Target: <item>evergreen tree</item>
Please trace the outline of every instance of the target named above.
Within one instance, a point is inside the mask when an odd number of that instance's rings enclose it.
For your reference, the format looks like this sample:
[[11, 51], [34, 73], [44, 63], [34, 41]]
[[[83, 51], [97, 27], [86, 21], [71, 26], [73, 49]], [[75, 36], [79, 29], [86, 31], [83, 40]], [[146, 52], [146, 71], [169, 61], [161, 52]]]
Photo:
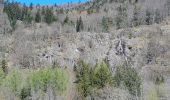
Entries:
[[117, 9], [117, 15], [115, 21], [116, 21], [116, 25], [117, 29], [123, 28], [127, 26], [127, 10], [126, 3], [121, 3], [119, 7]]
[[161, 22], [161, 17], [160, 12], [157, 8], [155, 12], [155, 13], [154, 17], [155, 15], [154, 22], [158, 24]]
[[134, 9], [132, 22], [132, 26], [136, 27], [136, 26], [140, 25], [139, 12], [139, 8], [138, 10], [137, 5], [135, 5]]
[[5, 74], [9, 73], [8, 72], [8, 68], [6, 60], [2, 60], [2, 69]]
[[30, 12], [25, 16], [24, 21], [24, 23], [27, 24], [31, 24], [31, 23], [33, 19], [32, 14], [31, 16], [31, 12]]
[[84, 27], [83, 22], [81, 17], [77, 20], [76, 27], [76, 31], [79, 32], [83, 31]]
[[76, 74], [78, 86], [78, 90], [81, 92], [82, 96], [83, 97], [87, 97], [90, 93], [91, 89], [91, 85], [90, 72], [90, 68], [88, 64], [86, 64], [82, 61], [80, 61], [78, 65], [79, 69], [76, 69]]
[[147, 25], [151, 25], [153, 20], [152, 15], [152, 14], [147, 8], [146, 13], [146, 19], [145, 20]]
[[53, 10], [49, 8], [46, 8], [45, 17], [44, 18], [46, 23], [49, 24], [50, 24], [56, 20], [54, 14], [53, 15]]
[[10, 21], [10, 25], [14, 31], [16, 28], [17, 19], [11, 19]]
[[30, 10], [34, 9], [33, 8], [33, 3], [31, 3], [29, 7]]
[[98, 88], [103, 88], [104, 86], [109, 84], [110, 85], [111, 85], [113, 81], [112, 74], [106, 63], [104, 61], [100, 64], [97, 64], [94, 70], [94, 77], [93, 81], [95, 82], [93, 82], [95, 86], [100, 87]]
[[40, 21], [41, 23], [41, 18], [40, 9], [39, 9], [36, 14], [35, 17], [35, 22], [39, 23]]
[[103, 32], [109, 32], [109, 29], [110, 27], [113, 23], [111, 19], [106, 17], [104, 17], [103, 16], [102, 21]]
[[22, 14], [20, 13], [22, 12], [20, 8], [19, 9], [19, 4], [15, 2], [10, 2], [6, 1], [4, 4], [4, 12], [6, 12], [8, 16], [8, 18], [10, 22], [10, 24], [13, 30], [15, 30], [16, 26], [16, 24], [17, 20], [21, 20], [22, 15], [21, 17]]
[[24, 4], [22, 8], [22, 12], [21, 15], [22, 13], [21, 17], [22, 22], [23, 21], [28, 17], [29, 11], [28, 7]]
[[44, 15], [46, 14], [46, 11], [44, 5], [42, 8], [41, 14]]
[[97, 64], [95, 68], [96, 69], [90, 68], [91, 67], [87, 64], [86, 64], [82, 61], [81, 60], [78, 64], [78, 66], [74, 66], [74, 70], [76, 73], [77, 81], [76, 81], [79, 92], [82, 94], [82, 97], [86, 97], [90, 95], [93, 90], [93, 89], [98, 88], [102, 88], [106, 86], [107, 85], [112, 85], [113, 81], [113, 78], [110, 70], [105, 62], [100, 63], [102, 64]]
[[69, 17], [67, 15], [66, 18], [64, 20], [64, 24], [65, 24], [69, 22]]
[[119, 67], [118, 66], [114, 76], [114, 81], [116, 86], [119, 87], [123, 85], [129, 92], [131, 94], [135, 96], [140, 96], [141, 94], [141, 79], [140, 77], [134, 68], [122, 66]]

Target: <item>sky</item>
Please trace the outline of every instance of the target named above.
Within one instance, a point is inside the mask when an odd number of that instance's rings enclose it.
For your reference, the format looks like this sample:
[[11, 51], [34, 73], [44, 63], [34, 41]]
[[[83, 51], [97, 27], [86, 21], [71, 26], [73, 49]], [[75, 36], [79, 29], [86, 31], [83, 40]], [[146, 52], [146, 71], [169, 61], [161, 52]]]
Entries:
[[42, 5], [47, 4], [64, 4], [70, 2], [74, 2], [75, 3], [80, 1], [83, 2], [88, 1], [86, 0], [10, 0], [13, 1], [17, 1], [18, 2], [27, 4], [27, 5], [31, 3], [36, 4], [44, 4]]

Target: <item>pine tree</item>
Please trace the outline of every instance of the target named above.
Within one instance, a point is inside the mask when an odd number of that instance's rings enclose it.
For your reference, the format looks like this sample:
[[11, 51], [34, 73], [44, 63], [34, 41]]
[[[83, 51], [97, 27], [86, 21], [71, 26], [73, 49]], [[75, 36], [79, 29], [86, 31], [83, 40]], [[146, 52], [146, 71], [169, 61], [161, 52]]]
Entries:
[[103, 31], [106, 32], [110, 31], [109, 30], [109, 22], [108, 18], [103, 17], [102, 20]]
[[4, 60], [6, 59], [2, 60], [2, 69], [5, 74], [9, 73], [8, 72], [8, 68], [6, 60]]
[[146, 19], [145, 20], [147, 25], [151, 25], [153, 20], [152, 15], [152, 14], [147, 8], [146, 13]]
[[39, 23], [40, 21], [41, 23], [41, 18], [40, 9], [39, 9], [36, 14], [35, 18], [35, 22]]
[[69, 17], [67, 15], [66, 18], [64, 20], [64, 24], [65, 24], [69, 22]]
[[106, 63], [103, 61], [101, 64], [97, 64], [94, 70], [94, 77], [93, 82], [94, 80], [94, 85], [100, 88], [102, 88], [106, 85], [110, 84], [111, 85], [112, 84], [112, 80], [113, 80], [111, 72]]
[[14, 31], [16, 28], [17, 19], [11, 19], [10, 21], [10, 25]]
[[78, 89], [81, 93], [82, 95], [82, 97], [86, 97], [90, 94], [91, 88], [91, 83], [90, 72], [90, 68], [88, 64], [86, 64], [82, 61], [80, 61], [78, 65], [79, 69], [78, 70], [76, 66], [76, 73]]
[[156, 8], [155, 15], [154, 22], [158, 24], [161, 22], [161, 18], [160, 11], [157, 9]]
[[25, 24], [31, 24], [33, 20], [33, 18], [30, 11], [29, 13], [28, 11], [27, 16], [26, 14], [24, 20]]
[[77, 20], [76, 27], [76, 31], [79, 32], [83, 31], [84, 29], [84, 27], [83, 22], [81, 17]]
[[49, 8], [47, 8], [45, 13], [45, 17], [43, 18], [45, 18], [45, 22], [48, 24], [50, 24], [56, 20], [54, 14], [53, 15], [53, 10]]
[[140, 25], [139, 12], [139, 8], [138, 10], [137, 5], [135, 5], [134, 9], [132, 22], [132, 26], [136, 27], [136, 26]]
[[[120, 4], [120, 5], [117, 9], [117, 13], [118, 11], [115, 21], [116, 21], [116, 25], [117, 29], [123, 28], [127, 26], [127, 10], [126, 3], [124, 3]], [[122, 0], [122, 2], [123, 2], [123, 1]]]
[[33, 3], [31, 3], [29, 7], [30, 10], [34, 9], [33, 8]]

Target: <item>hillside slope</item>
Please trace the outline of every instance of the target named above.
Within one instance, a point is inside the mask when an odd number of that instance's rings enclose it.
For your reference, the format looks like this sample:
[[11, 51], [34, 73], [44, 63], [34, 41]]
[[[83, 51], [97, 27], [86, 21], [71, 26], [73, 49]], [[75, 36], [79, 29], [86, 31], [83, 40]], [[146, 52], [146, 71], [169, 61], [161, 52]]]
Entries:
[[[167, 1], [165, 0], [140, 0], [127, 0], [95, 0], [84, 4], [74, 4], [71, 6], [52, 6], [51, 8], [38, 6], [33, 8], [23, 7], [28, 10], [29, 14], [23, 13], [18, 3], [15, 4], [7, 5], [4, 13], [0, 14], [0, 58], [2, 70], [6, 73], [0, 72], [0, 78], [2, 78], [2, 88], [0, 92], [0, 97], [8, 98], [8, 93], [11, 93], [9, 100], [14, 97], [18, 100], [22, 92], [27, 93], [23, 84], [20, 85], [17, 89], [12, 91], [8, 88], [4, 88], [4, 79], [7, 83], [13, 75], [17, 79], [17, 74], [12, 71], [16, 70], [22, 74], [20, 75], [29, 80], [32, 78], [35, 83], [37, 82], [38, 89], [36, 87], [35, 91], [27, 90], [30, 92], [27, 98], [40, 100], [47, 99], [51, 100], [55, 99], [64, 100], [82, 100], [80, 99], [94, 100], [170, 100], [170, 86], [169, 88], [170, 81], [170, 21], [168, 13], [169, 11], [167, 6], [163, 7]], [[104, 82], [103, 76], [104, 70], [111, 78], [113, 86], [106, 84], [100, 87], [94, 86], [99, 84], [91, 79]], [[58, 81], [53, 81], [57, 79], [62, 83], [56, 83], [59, 89], [64, 87], [65, 92], [56, 92], [53, 88], [53, 84]], [[36, 22], [33, 15], [37, 14], [38, 9], [40, 10], [46, 9], [44, 13], [46, 13], [38, 17], [40, 22]], [[10, 7], [16, 7], [17, 10], [22, 12], [15, 14], [17, 16], [12, 16], [11, 11], [14, 11]], [[86, 91], [86, 86], [91, 89], [90, 93], [84, 96], [80, 93], [83, 91], [88, 92], [90, 91]], [[139, 82], [140, 95], [137, 94], [138, 90], [132, 86], [137, 86]], [[18, 83], [27, 83], [24, 78], [18, 81]], [[136, 7], [140, 9], [139, 13], [133, 12]], [[139, 16], [134, 20], [130, 19], [137, 14]], [[79, 87], [79, 82], [85, 81], [85, 83]], [[13, 21], [16, 22], [14, 27], [11, 25]], [[12, 86], [17, 87], [14, 80]], [[119, 86], [117, 86], [115, 80], [119, 82]], [[81, 65], [79, 65], [80, 61], [85, 62]], [[48, 12], [48, 11], [52, 13], [52, 18]], [[124, 10], [127, 12], [124, 17]], [[103, 66], [109, 69], [102, 69]], [[159, 10], [159, 14], [154, 11]], [[122, 8], [127, 6], [126, 10]], [[81, 69], [82, 65], [86, 67]], [[120, 17], [119, 21], [115, 20]], [[80, 72], [76, 70], [80, 68]], [[88, 72], [88, 74], [84, 72], [84, 70]], [[96, 75], [100, 75], [96, 79]], [[117, 74], [118, 79], [115, 78]], [[151, 1], [154, 4], [150, 4]], [[134, 90], [136, 94], [133, 94]], [[33, 18], [32, 20], [28, 18]], [[101, 63], [104, 65], [99, 65]], [[37, 90], [42, 88], [42, 90]]]

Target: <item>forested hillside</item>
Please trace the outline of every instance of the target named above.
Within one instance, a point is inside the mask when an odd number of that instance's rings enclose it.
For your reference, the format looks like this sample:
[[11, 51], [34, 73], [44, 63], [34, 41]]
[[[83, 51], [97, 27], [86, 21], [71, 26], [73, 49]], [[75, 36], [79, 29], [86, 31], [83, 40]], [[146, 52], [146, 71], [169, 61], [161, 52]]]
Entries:
[[84, 3], [71, 3], [60, 5], [36, 5], [32, 4], [28, 5], [17, 2], [0, 2], [0, 84], [0, 100], [169, 100], [170, 98], [170, 25], [170, 0], [92, 0]]

